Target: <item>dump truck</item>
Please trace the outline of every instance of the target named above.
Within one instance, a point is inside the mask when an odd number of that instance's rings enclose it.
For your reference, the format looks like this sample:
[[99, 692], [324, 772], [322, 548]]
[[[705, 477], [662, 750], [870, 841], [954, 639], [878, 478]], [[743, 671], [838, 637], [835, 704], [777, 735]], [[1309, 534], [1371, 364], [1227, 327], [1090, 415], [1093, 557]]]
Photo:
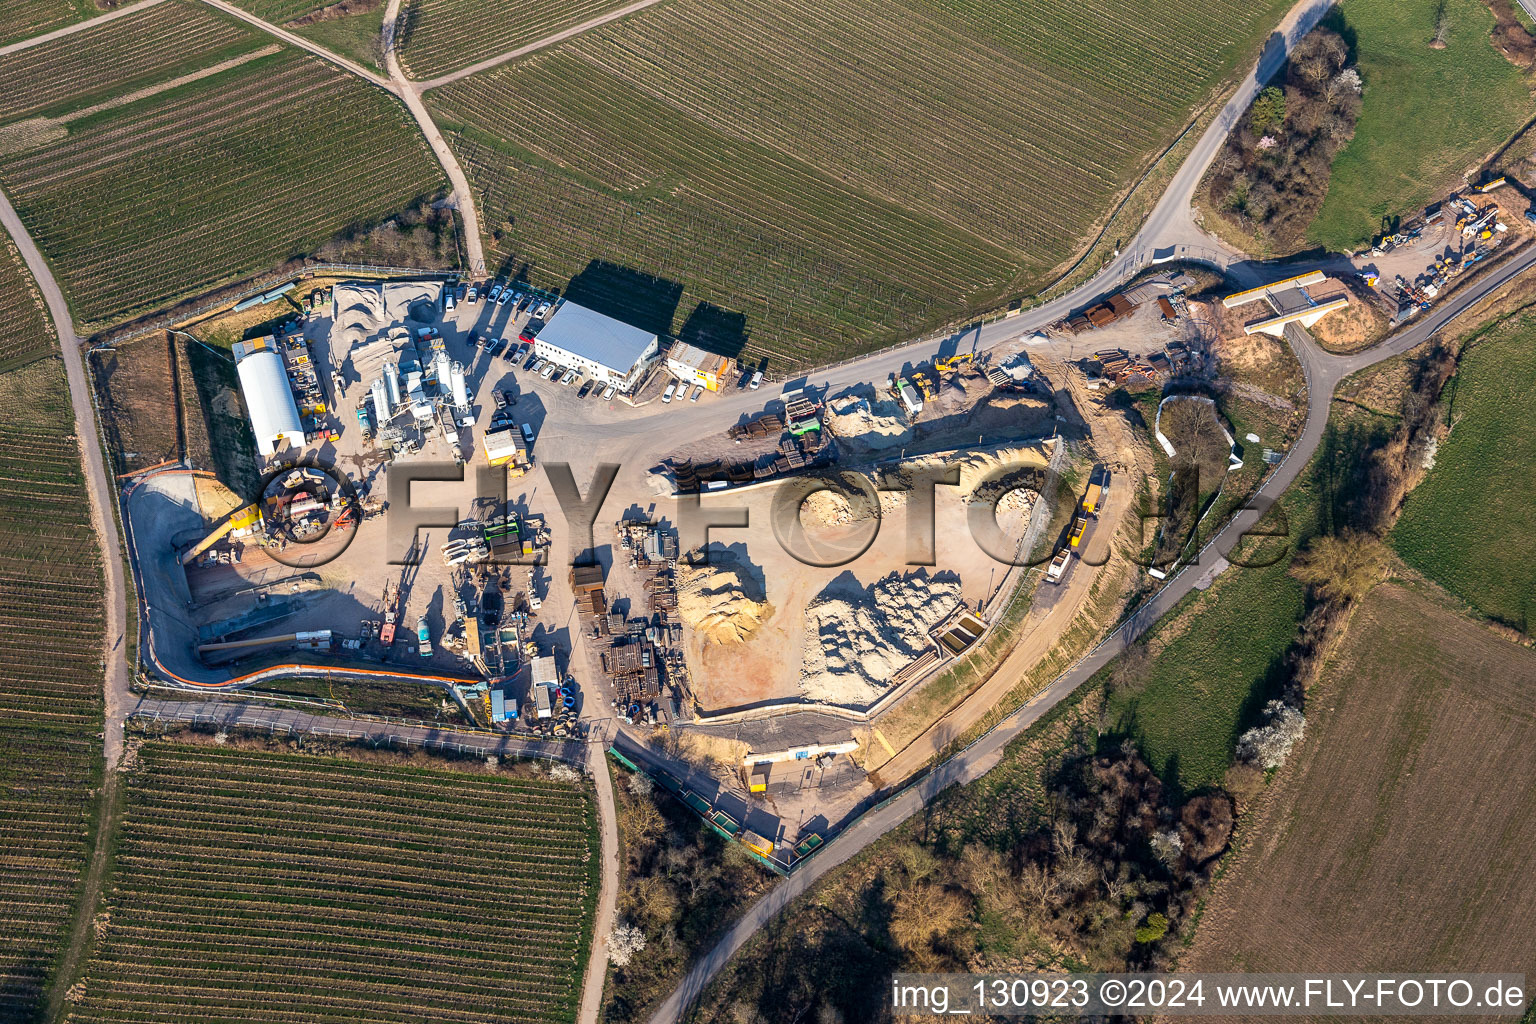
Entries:
[[1105, 488], [1100, 483], [1089, 483], [1082, 502], [1083, 512], [1087, 515], [1095, 515], [1098, 507], [1102, 503]]
[[1065, 573], [1071, 558], [1071, 548], [1062, 548], [1055, 555], [1049, 565], [1046, 575], [1048, 582], [1059, 583]]
[[1088, 521], [1087, 517], [1079, 515], [1074, 521], [1069, 537], [1069, 543], [1071, 548], [1077, 548], [1086, 532]]

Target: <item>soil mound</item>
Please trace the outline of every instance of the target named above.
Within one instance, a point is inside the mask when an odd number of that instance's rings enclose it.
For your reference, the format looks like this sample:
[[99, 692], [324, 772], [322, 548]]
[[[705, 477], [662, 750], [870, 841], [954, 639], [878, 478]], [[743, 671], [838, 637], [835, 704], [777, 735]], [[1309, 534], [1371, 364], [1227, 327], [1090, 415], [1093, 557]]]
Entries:
[[736, 644], [749, 640], [772, 613], [759, 584], [741, 566], [727, 563], [695, 566], [679, 565], [677, 576], [678, 612], [683, 621], [708, 642], [720, 644]]
[[906, 576], [895, 572], [864, 589], [829, 587], [806, 607], [801, 691], [812, 700], [855, 706], [869, 705], [887, 689], [894, 674], [919, 656], [932, 644], [927, 634], [960, 604], [960, 581], [952, 575], [933, 576], [921, 571]]

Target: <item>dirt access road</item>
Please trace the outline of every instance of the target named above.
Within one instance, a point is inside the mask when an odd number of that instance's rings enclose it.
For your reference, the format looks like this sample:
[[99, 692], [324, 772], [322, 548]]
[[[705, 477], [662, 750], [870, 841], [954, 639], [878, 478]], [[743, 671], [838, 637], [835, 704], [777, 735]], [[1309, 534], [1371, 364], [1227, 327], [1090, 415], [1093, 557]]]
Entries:
[[880, 776], [893, 786], [911, 777], [977, 725], [1013, 690], [1033, 666], [1052, 651], [1088, 602], [1092, 589], [1104, 573], [1126, 574], [1124, 561], [1111, 561], [1115, 541], [1132, 509], [1134, 471], [1123, 460], [1138, 449], [1124, 416], [1106, 409], [1077, 385], [1075, 369], [1062, 366], [1073, 401], [1084, 414], [1096, 447], [1109, 461], [1110, 488], [1080, 558], [1074, 559], [1065, 578], [1058, 584], [1041, 584], [1045, 589], [1018, 628], [1021, 638], [1000, 664], [976, 690], [878, 768]]

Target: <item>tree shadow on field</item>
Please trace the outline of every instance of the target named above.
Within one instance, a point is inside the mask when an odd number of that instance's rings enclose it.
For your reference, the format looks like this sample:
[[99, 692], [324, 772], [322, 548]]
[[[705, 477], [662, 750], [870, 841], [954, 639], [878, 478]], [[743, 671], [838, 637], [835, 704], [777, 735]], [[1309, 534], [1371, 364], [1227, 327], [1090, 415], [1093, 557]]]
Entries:
[[602, 260], [592, 260], [585, 269], [570, 280], [563, 295], [568, 300], [657, 335], [669, 335], [683, 292], [683, 284]]
[[689, 315], [678, 336], [679, 340], [709, 352], [732, 358], [738, 358], [747, 341], [746, 318], [744, 314], [724, 309], [707, 302], [700, 302]]

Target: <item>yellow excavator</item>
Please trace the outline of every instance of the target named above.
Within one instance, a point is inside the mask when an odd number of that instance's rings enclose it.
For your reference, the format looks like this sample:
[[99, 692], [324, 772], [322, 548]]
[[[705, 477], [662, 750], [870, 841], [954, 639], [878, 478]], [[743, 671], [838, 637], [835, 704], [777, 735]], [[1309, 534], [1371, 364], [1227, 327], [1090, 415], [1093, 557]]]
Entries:
[[181, 562], [183, 566], [189, 565], [196, 559], [221, 539], [233, 531], [253, 527], [261, 522], [261, 514], [259, 508], [253, 503], [236, 510], [202, 540], [195, 545], [182, 557]]
[[924, 396], [925, 400], [932, 401], [935, 397], [935, 391], [932, 383], [926, 375], [920, 372], [912, 372], [909, 377], [912, 383], [917, 386]]
[[934, 364], [936, 372], [940, 375], [953, 372], [957, 372], [963, 367], [967, 367], [973, 363], [975, 357], [973, 352], [966, 352], [935, 360]]

